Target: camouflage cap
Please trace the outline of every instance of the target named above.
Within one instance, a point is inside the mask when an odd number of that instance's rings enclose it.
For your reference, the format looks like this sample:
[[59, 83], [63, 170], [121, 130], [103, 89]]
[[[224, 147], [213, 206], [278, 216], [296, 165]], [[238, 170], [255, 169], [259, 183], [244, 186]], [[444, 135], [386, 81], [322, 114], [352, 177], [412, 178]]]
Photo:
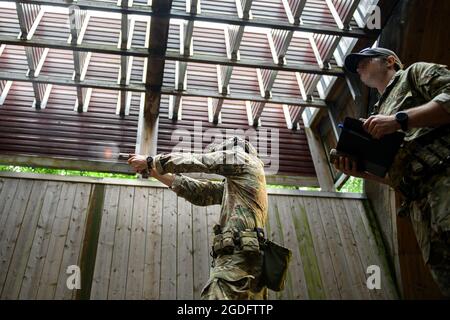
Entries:
[[376, 57], [385, 56], [383, 57], [393, 56], [395, 59], [395, 64], [400, 68], [398, 69], [403, 69], [403, 65], [398, 57], [396, 53], [391, 50], [384, 48], [366, 48], [357, 53], [352, 53], [348, 55], [345, 59], [344, 65], [347, 70], [353, 73], [357, 73], [358, 63], [363, 59], [369, 57]]

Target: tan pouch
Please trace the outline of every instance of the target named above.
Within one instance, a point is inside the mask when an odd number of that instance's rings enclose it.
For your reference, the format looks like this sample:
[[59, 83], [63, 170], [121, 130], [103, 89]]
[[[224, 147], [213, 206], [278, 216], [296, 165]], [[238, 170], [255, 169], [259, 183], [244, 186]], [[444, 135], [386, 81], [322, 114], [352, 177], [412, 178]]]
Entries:
[[222, 234], [222, 249], [223, 253], [231, 254], [234, 250], [234, 239], [233, 234], [231, 231], [227, 231]]
[[259, 247], [259, 243], [257, 235], [258, 234], [254, 231], [242, 231], [239, 233], [240, 237], [240, 243], [242, 251], [249, 253], [259, 253], [260, 248]]

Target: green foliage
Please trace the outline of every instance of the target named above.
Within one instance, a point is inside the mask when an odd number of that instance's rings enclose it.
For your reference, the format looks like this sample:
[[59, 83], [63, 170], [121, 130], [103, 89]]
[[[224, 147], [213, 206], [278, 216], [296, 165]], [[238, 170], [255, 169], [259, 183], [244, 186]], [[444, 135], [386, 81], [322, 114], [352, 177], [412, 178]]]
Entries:
[[363, 193], [363, 179], [360, 178], [350, 177], [347, 181], [341, 188], [339, 191], [340, 192], [360, 193]]
[[277, 185], [267, 185], [267, 188], [274, 189], [285, 189], [296, 190], [299, 188], [294, 186]]
[[299, 190], [316, 191], [320, 191], [320, 188], [310, 187], [303, 187], [284, 185], [269, 185], [271, 184], [267, 185], [267, 188], [274, 189], [280, 189], [295, 190]]
[[101, 178], [111, 178], [132, 179], [136, 179], [136, 175], [131, 175], [111, 173], [99, 172], [86, 171], [72, 170], [58, 169], [40, 168], [26, 167], [16, 166], [0, 165], [0, 171], [17, 172], [32, 173], [45, 174], [49, 174], [67, 176], [81, 176]]

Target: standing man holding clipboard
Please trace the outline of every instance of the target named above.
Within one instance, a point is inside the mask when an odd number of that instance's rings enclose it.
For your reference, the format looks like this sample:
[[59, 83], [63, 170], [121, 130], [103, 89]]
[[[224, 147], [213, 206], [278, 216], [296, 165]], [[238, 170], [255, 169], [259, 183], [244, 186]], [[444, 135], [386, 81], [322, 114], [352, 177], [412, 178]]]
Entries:
[[346, 174], [387, 184], [403, 194], [405, 200], [398, 214], [409, 215], [424, 259], [430, 268], [433, 277], [444, 295], [450, 298], [450, 71], [442, 65], [420, 62], [413, 64], [405, 70], [399, 58], [393, 51], [382, 48], [366, 48], [359, 52], [348, 55], [345, 60], [345, 68], [352, 73], [358, 73], [362, 82], [369, 87], [378, 89], [380, 100], [375, 104], [373, 114], [367, 119], [363, 120], [363, 127], [372, 137], [379, 139], [386, 135], [400, 130], [405, 133], [405, 142], [395, 157], [386, 177], [382, 178], [366, 172], [357, 171], [356, 163], [348, 158], [340, 157], [334, 161], [335, 168]]

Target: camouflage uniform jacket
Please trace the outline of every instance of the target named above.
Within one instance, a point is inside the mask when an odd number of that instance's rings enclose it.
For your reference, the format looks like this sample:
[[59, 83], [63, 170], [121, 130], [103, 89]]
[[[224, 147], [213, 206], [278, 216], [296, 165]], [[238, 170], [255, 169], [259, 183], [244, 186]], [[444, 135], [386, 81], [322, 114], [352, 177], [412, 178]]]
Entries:
[[[417, 199], [406, 203], [402, 210], [410, 215], [417, 239], [425, 260], [428, 261], [430, 253], [430, 244], [440, 233], [450, 231], [450, 217], [448, 203], [449, 199], [450, 167], [440, 173], [428, 176], [415, 175], [416, 169], [421, 166], [416, 157], [410, 155], [415, 142], [413, 141], [434, 129], [432, 128], [412, 128], [407, 131], [404, 144], [397, 154], [389, 171], [389, 177], [394, 188], [398, 188], [402, 179], [408, 178], [409, 185], [413, 185], [419, 195]], [[443, 65], [419, 62], [412, 65], [407, 69], [398, 71], [391, 81], [375, 106], [374, 113], [392, 115], [399, 111], [419, 106], [431, 101], [435, 101], [442, 105], [446, 111], [450, 113], [450, 71]], [[437, 141], [422, 148], [419, 157], [422, 163], [433, 164], [450, 155], [449, 147], [450, 143], [450, 125], [446, 124], [447, 133]]]
[[[392, 115], [397, 112], [422, 105], [430, 101], [435, 101], [439, 103], [450, 113], [450, 71], [442, 65], [420, 62], [412, 65], [405, 70], [401, 70], [396, 73], [377, 103], [374, 105], [374, 113], [388, 115]], [[394, 162], [389, 172], [389, 176], [395, 188], [397, 187], [402, 177], [406, 174], [407, 166], [405, 166], [405, 159], [409, 159], [406, 153], [406, 148], [402, 148], [394, 160]], [[418, 137], [432, 130], [432, 128], [412, 128], [406, 132], [405, 147], [412, 141]]]
[[[225, 150], [221, 148], [202, 154], [171, 153], [158, 155], [154, 158], [154, 166], [160, 174], [172, 173], [177, 175], [172, 185], [172, 190], [185, 199], [196, 205], [203, 206], [221, 204], [220, 224], [223, 231], [230, 228], [234, 228], [238, 231], [258, 227], [263, 228], [267, 218], [268, 203], [263, 162], [257, 156], [252, 146], [252, 152], [246, 152], [240, 146]], [[183, 175], [180, 173], [196, 173], [220, 174], [226, 178], [222, 182], [209, 180], [198, 180]], [[238, 219], [235, 215], [236, 212], [241, 213]]]

